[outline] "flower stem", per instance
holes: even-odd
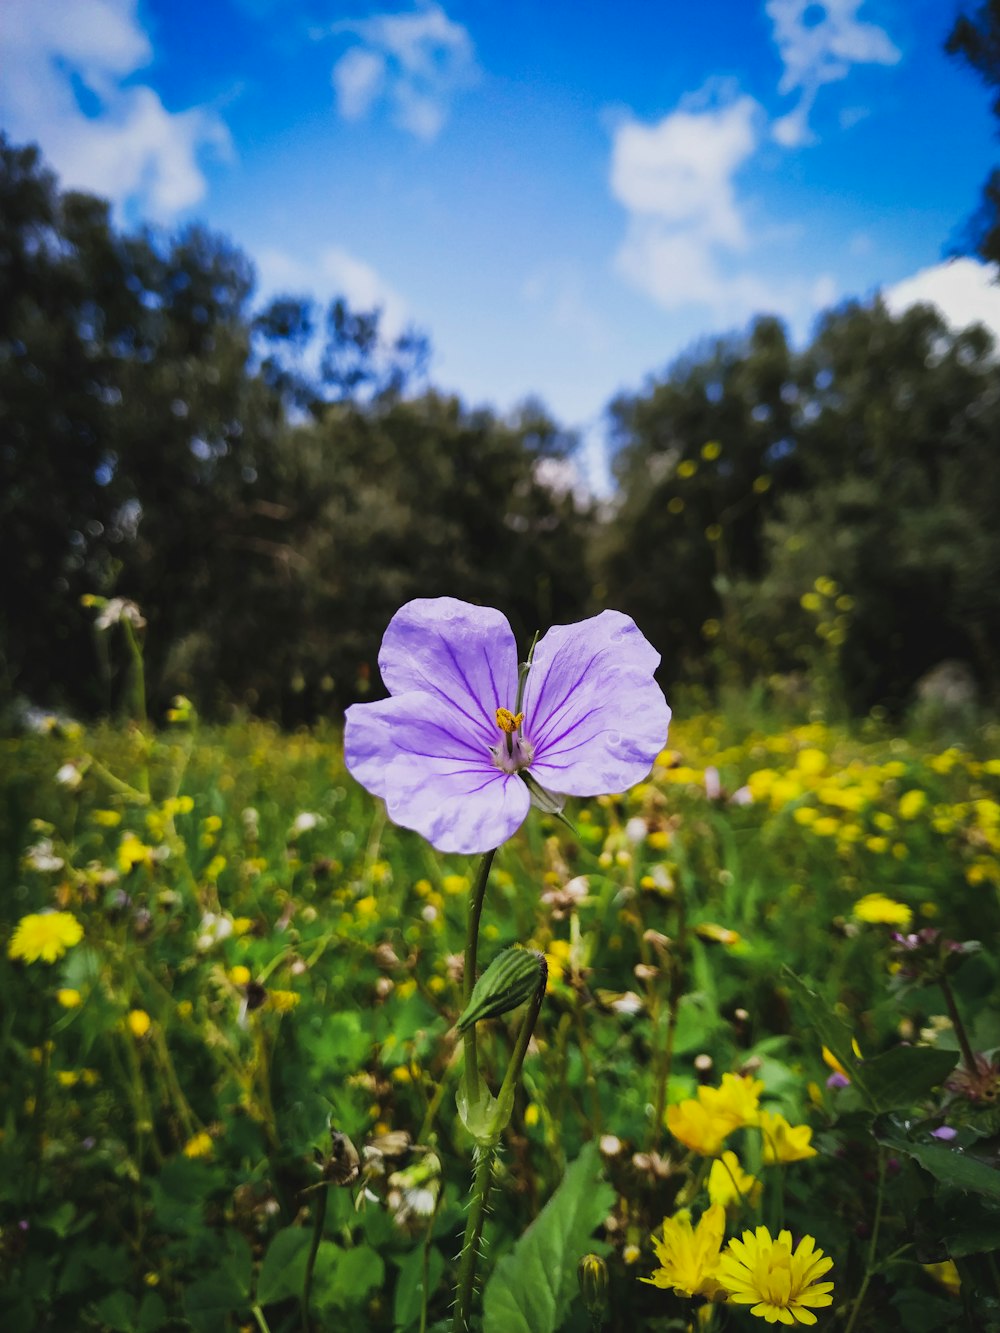
[[[464,959],[463,990],[464,1007],[470,1001],[476,978],[479,927],[488,879],[496,849],[483,854],[470,898],[470,908]],[[472,1022],[464,1034],[466,1091],[470,1109],[479,1099],[479,1072],[476,1036],[476,1025]]]
[[[976,1081],[979,1077],[979,1065],[973,1050],[948,977],[942,974],[939,978],[939,982],[945,1002],[970,1078]]]
[[[301,1301],[301,1312],[303,1333],[310,1333],[311,1326],[309,1312],[312,1281],[317,1255],[323,1232],[327,1208],[328,1194],[328,1186],[324,1186],[320,1192],[316,1204],[313,1232],[304,1277]]]
[[[852,1333],[860,1313],[869,1284],[876,1268],[875,1261],[883,1207],[884,1188],[886,1169],[886,1154],[884,1149],[879,1148],[879,1169],[876,1207],[864,1276],[852,1309],[850,1318],[843,1333]]]
[[[476,1165],[461,1259],[452,1333],[469,1333],[472,1301],[475,1279],[475,1273],[496,1153],[495,1146],[480,1146],[476,1147]]]

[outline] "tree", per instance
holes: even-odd
[[[947,53],[963,58],[980,76],[984,82],[995,94],[992,106],[993,113],[1000,118],[1000,0],[985,0],[972,15],[963,13],[958,17],[946,43]],[[968,223],[968,246],[988,262],[1000,263],[1000,168],[992,171],[984,186],[980,208]]]

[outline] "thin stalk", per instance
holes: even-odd
[[[260,1333],[270,1333],[270,1329],[265,1317],[262,1309],[258,1304],[254,1304],[251,1308],[251,1312],[255,1319]]]
[[[495,1146],[476,1146],[476,1166],[461,1258],[455,1312],[451,1333],[468,1333],[475,1279],[475,1273],[496,1153]]]
[[[662,1052],[656,1061],[654,1095],[654,1113],[651,1142],[652,1151],[658,1149],[663,1133],[667,1093],[672,1067],[679,1013],[679,1004],[684,981],[684,969],[683,964],[686,948],[686,905],[682,888],[678,884],[677,893],[677,909],[678,929],[676,945],[670,952],[670,972],[668,990],[669,1011],[666,1034]]]
[[[313,1233],[305,1270],[301,1301],[301,1312],[303,1333],[310,1333],[309,1309],[312,1283],[316,1259],[323,1232],[326,1216],[329,1187],[325,1185],[319,1194],[316,1204]]]
[[[469,1333],[476,1269],[496,1153],[495,1143],[477,1145],[472,1193],[461,1256],[455,1311],[452,1333]],[[528,1005],[497,1100],[498,1108],[507,1108],[505,1125],[513,1105],[514,1091],[545,993],[545,975]],[[498,1125],[496,1131],[498,1139],[504,1125]]]
[[[464,1007],[469,1004],[476,978],[479,927],[488,879],[496,849],[484,853],[481,860],[470,898],[470,908],[464,959],[463,992]],[[480,1081],[476,1035],[476,1025],[472,1023],[464,1034],[466,1092],[469,1108],[473,1107],[479,1099]]]
[[[940,975],[939,982],[945,1002],[970,1078],[977,1081],[979,1077],[979,1065],[972,1047],[949,980],[946,975]]]
[[[858,1319],[869,1284],[876,1268],[875,1262],[883,1207],[884,1187],[886,1168],[886,1154],[884,1149],[879,1148],[879,1169],[876,1208],[865,1271],[863,1279],[853,1306],[849,1320],[843,1333],[852,1333]]]

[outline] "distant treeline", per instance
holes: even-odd
[[[792,351],[779,321],[762,316],[742,335],[712,340],[609,407],[618,491],[609,502],[584,499],[568,484],[575,441],[534,401],[505,418],[426,387],[427,341],[414,331],[387,342],[377,314],[290,296],[257,310],[250,262],[229,243],[194,226],[173,237],[115,229],[104,201],[59,189],[34,150],[0,142],[0,687],[5,695],[95,713],[116,703],[122,655],[97,634],[85,594],[131,598],[143,609],[148,691],[156,709],[180,691],[211,715],[238,705],[293,723],[334,711],[378,685],[376,659],[384,624],[404,600],[446,593],[503,608],[525,645],[535,630],[613,605],[632,614],[664,656],[663,678],[714,685],[811,670],[851,708],[906,704],[918,679],[943,658],[965,662],[989,698],[1000,681],[1000,367],[984,329],[954,333],[926,306],[894,319],[879,302],[827,312],[805,351]]]

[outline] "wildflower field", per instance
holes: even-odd
[[[982,748],[911,743],[872,721],[849,732],[819,724],[756,731],[733,715],[680,716],[648,780],[621,795],[569,802],[564,820],[535,810],[493,861],[480,930],[480,968],[514,943],[544,954],[548,981],[499,1152],[480,1251],[475,1326],[489,1333],[753,1328],[780,1321],[850,1330],[1000,1327],[995,1249],[1000,1242],[996,1048],[1000,1043],[996,953],[1000,867],[1000,763]],[[5,1330],[448,1330],[474,1149],[456,1108],[462,1073],[463,947],[475,863],[398,828],[346,772],[336,729],[285,734],[257,721],[208,730],[181,707],[167,726],[82,729],[64,721],[2,743],[0,1030],[0,1326]],[[478,1022],[480,1060],[494,1092],[519,1030],[515,1010]]]

